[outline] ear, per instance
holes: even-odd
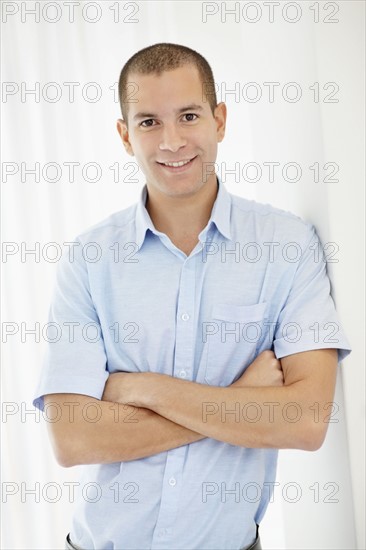
[[[225,134],[226,124],[227,110],[226,105],[224,102],[220,102],[216,107],[214,113],[214,117],[216,122],[217,134],[217,141],[220,142],[224,139]]]
[[[122,142],[126,151],[129,155],[134,156],[132,146],[129,140],[129,134],[127,126],[127,123],[122,119],[118,119],[117,122],[117,130],[122,140]]]

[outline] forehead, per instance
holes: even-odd
[[[145,75],[143,74],[132,73],[128,78],[127,91],[129,115],[133,117],[139,112],[143,111],[153,114],[162,114],[181,108],[186,105],[194,104],[201,105],[205,111],[209,106],[204,94],[204,85],[201,81],[199,73],[196,67],[192,65],[188,65],[179,68],[163,72],[159,75],[155,73]]]

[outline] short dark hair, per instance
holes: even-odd
[[[214,79],[212,70],[209,64],[203,56],[194,50],[185,46],[171,43],[157,43],[141,50],[134,54],[124,65],[120,74],[118,89],[122,116],[127,125],[128,107],[127,92],[128,78],[131,73],[144,74],[151,74],[155,73],[159,76],[162,72],[180,68],[186,65],[193,64],[198,70],[203,87],[203,92],[210,105],[211,110],[213,115],[217,104],[217,100]]]

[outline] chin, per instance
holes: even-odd
[[[177,186],[171,185],[167,185],[164,190],[165,193],[171,196],[189,196],[198,192],[202,186],[202,185],[195,183],[185,183],[181,183],[176,185]]]

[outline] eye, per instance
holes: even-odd
[[[149,124],[145,125],[145,123],[148,123],[153,122],[153,119],[149,119],[142,121],[140,124],[140,126],[145,127],[151,127],[152,125],[153,124]]]
[[[188,113],[183,116],[188,117],[194,117],[198,118],[198,115],[197,115],[193,113]],[[189,119],[188,122],[194,121],[196,119]]]

